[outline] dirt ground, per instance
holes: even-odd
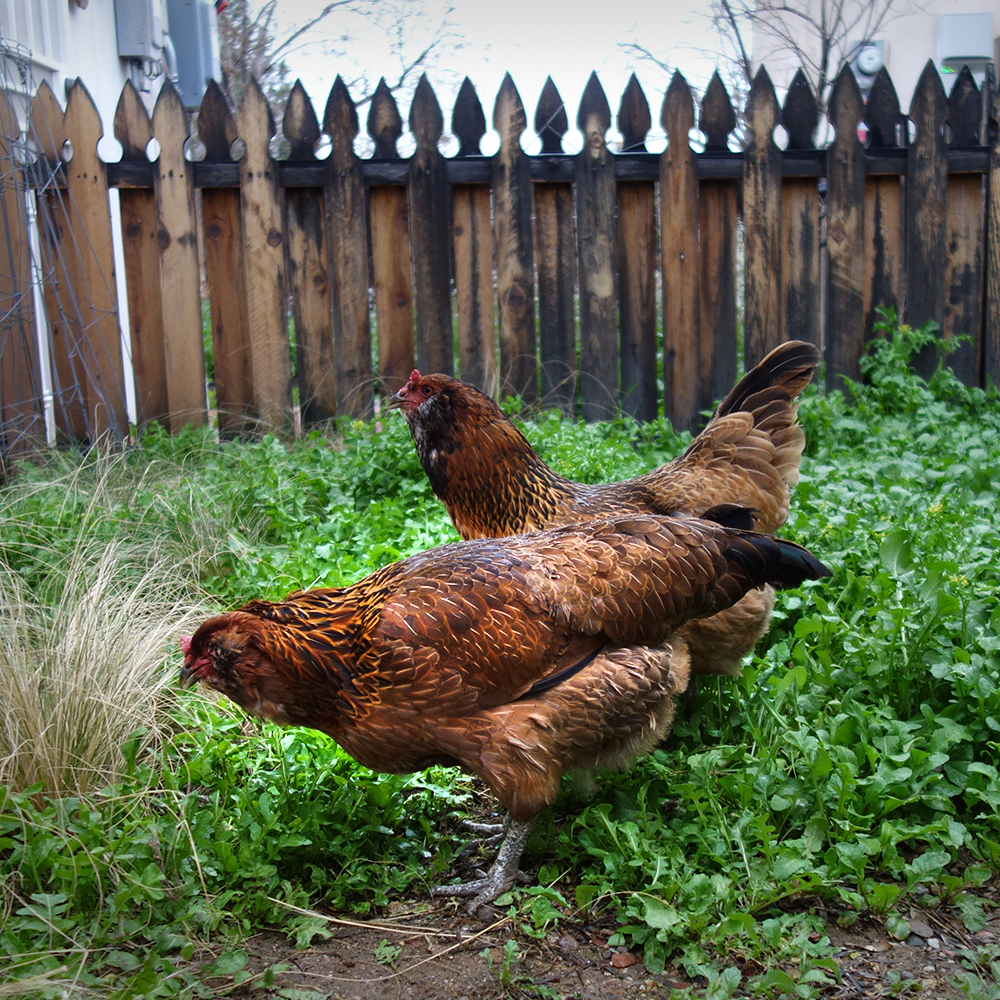
[[[609,948],[608,939],[616,927],[611,915],[595,923],[565,920],[541,941],[519,933],[503,915],[486,924],[467,916],[457,902],[430,903],[417,900],[392,906],[377,919],[331,923],[333,937],[305,950],[296,950],[283,934],[260,933],[242,945],[251,957],[248,969],[257,973],[280,961],[290,965],[269,988],[244,988],[233,995],[248,1000],[282,997],[291,1000],[494,1000],[505,997],[595,1000],[669,998],[673,990],[694,987],[694,996],[702,996],[706,981],[692,981],[669,965],[662,975],[652,975],[626,947]],[[859,922],[846,931],[835,926],[836,913],[817,910],[828,922],[827,932],[834,946],[841,981],[822,994],[830,1000],[876,1000],[897,996],[957,1000],[965,996],[953,981],[964,970],[961,952],[987,948],[996,956],[1000,932],[1000,879],[977,892],[990,902],[988,927],[974,935],[965,929],[956,909],[903,911],[914,931],[906,942],[894,941],[877,922]],[[503,945],[512,938],[517,942],[518,958],[504,968]],[[749,976],[768,971],[750,961],[743,970]],[[793,965],[783,970],[795,977]]]

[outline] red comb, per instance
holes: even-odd
[[[422,377],[418,369],[413,369],[409,378],[409,382],[419,381]]]
[[[191,644],[191,636],[181,636],[179,642],[181,649],[184,654],[188,654],[190,652]]]

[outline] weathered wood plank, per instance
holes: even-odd
[[[698,230],[700,211],[698,182],[695,170],[695,156],[687,136],[694,125],[693,97],[685,78],[676,71],[666,94],[661,111],[661,122],[668,135],[668,146],[660,156],[661,239],[662,245],[665,412],[676,428],[693,429],[698,423],[700,410],[710,405],[710,355],[701,342],[699,281],[701,270]]]
[[[619,182],[617,186],[618,214],[618,251],[620,294],[621,393],[623,410],[640,420],[654,420],[658,411],[656,368],[656,310],[655,287],[657,251],[655,209],[655,185],[650,182]],[[648,101],[634,73],[623,94],[618,113],[618,128],[623,136],[623,151],[646,151],[645,139],[652,122]]]
[[[820,203],[818,184],[815,180],[785,178],[782,187],[782,255],[781,268],[783,309],[781,339],[801,339],[820,345],[819,225]],[[782,122],[788,135],[788,150],[814,149],[814,138],[818,120],[817,101],[801,68],[793,80],[788,92],[782,114]]]
[[[699,201],[701,246],[701,271],[699,287],[700,341],[703,354],[709,353],[710,375],[707,396],[710,401],[721,399],[736,381],[737,309],[736,278],[736,240],[738,224],[738,193],[736,184],[731,181],[706,181],[701,184]]]
[[[39,353],[36,335],[30,247],[25,200],[26,190],[14,147],[14,139],[21,133],[17,117],[6,96],[0,93],[0,177],[4,178],[0,199],[0,209],[4,223],[4,239],[0,240],[0,481],[3,477],[3,459],[35,450],[46,442],[42,408],[42,385]]]
[[[493,160],[493,180],[494,230],[500,327],[500,382],[502,394],[518,394],[529,404],[537,399],[537,369],[535,335],[532,227],[532,191],[530,163],[520,144],[520,137],[526,128],[526,115],[519,95],[510,75],[506,74],[499,90],[493,110],[493,124],[500,137],[500,147]]]
[[[417,85],[408,121],[417,146],[409,167],[408,196],[412,267],[415,291],[417,367],[426,371],[452,374],[454,368],[451,299],[451,197],[444,158],[437,145],[443,133],[443,117],[440,106],[425,73]]]
[[[238,188],[203,188],[202,193],[202,212],[206,251],[205,265],[208,289],[213,348],[214,380],[219,431],[222,438],[236,437],[251,430],[256,416],[253,388],[244,260],[240,192]],[[199,137],[206,147],[206,161],[224,163],[230,160],[230,148],[237,135],[236,121],[221,89],[215,81],[210,81],[199,110],[198,121]]]
[[[538,277],[539,341],[543,400],[547,406],[559,406],[569,413],[573,412],[577,386],[576,325],[575,306],[577,269],[572,186],[565,184],[538,183],[533,190],[535,209],[534,248]]]
[[[73,156],[66,170],[69,210],[66,214],[69,241],[64,244],[67,268],[72,284],[73,306],[71,328],[77,324],[75,349],[82,362],[78,369],[85,396],[89,430],[92,439],[105,434],[118,441],[128,436],[123,365],[117,307],[111,222],[105,168],[97,153],[97,145],[103,134],[103,126],[93,101],[82,82],[78,78],[69,89],[64,120],[65,135],[72,147]]]
[[[611,123],[610,106],[596,75],[592,73],[584,92],[577,117],[577,126],[583,134],[583,147],[577,158],[576,193],[580,312],[580,349],[581,413],[586,421],[609,419],[619,408],[619,353],[617,319],[617,262],[616,187],[613,158],[604,140]]]
[[[456,185],[453,190],[455,272],[459,342],[459,376],[494,397],[498,392],[498,373],[495,352],[494,297],[492,251],[492,233],[490,225],[490,191],[486,185]]]
[[[967,385],[979,385],[981,380],[983,299],[984,221],[985,190],[983,177],[975,174],[957,174],[948,176],[946,202],[946,248],[945,279],[946,297],[942,331],[945,337],[964,336],[971,339],[957,347],[948,357],[948,364]],[[948,116],[951,148],[978,146],[982,111],[982,99],[969,68],[964,66],[948,98]]]
[[[577,385],[576,327],[575,308],[576,286],[576,253],[572,185],[560,183],[536,183],[533,189],[535,209],[534,249],[537,272],[542,400],[549,406],[558,406],[573,414]],[[568,117],[563,99],[550,76],[544,84],[535,113],[535,129],[542,141],[541,155],[562,155],[562,138],[568,129]]]
[[[458,364],[460,377],[495,397],[498,391],[494,310],[493,256],[489,185],[475,185],[454,185],[453,190],[453,237],[459,353]],[[485,115],[472,82],[466,77],[459,92],[452,118],[452,131],[461,142],[457,158],[481,157],[480,142],[486,130]]]
[[[826,318],[827,364],[827,389],[842,388],[842,375],[855,380],[860,379],[859,359],[864,348],[864,237],[865,171],[862,146],[858,138],[858,128],[863,116],[862,100],[854,74],[846,65],[837,78],[829,105],[829,116],[837,134],[827,153],[828,271],[828,288]]]
[[[786,179],[783,184],[782,215],[782,339],[794,339],[807,341],[819,345],[821,320],[819,262],[819,232],[820,198],[817,182],[807,179]]]
[[[164,345],[164,370],[167,394],[167,426],[173,431],[186,424],[201,425],[207,420],[204,374],[204,362],[194,182],[190,164],[184,156],[184,144],[189,135],[188,116],[177,92],[168,80],[161,89],[154,108],[151,128],[161,147],[154,180],[157,215],[157,236]]]
[[[699,193],[701,270],[700,289],[700,335],[702,347],[711,351],[710,399],[721,399],[736,381],[737,331],[736,246],[738,218],[738,188],[734,181],[701,181]],[[714,72],[700,107],[699,127],[706,138],[704,151],[710,156],[727,156],[730,135],[737,125],[735,110],[719,74]]]
[[[864,335],[866,342],[874,335],[874,324],[878,321],[877,307],[891,308],[899,314],[902,295],[901,287],[902,267],[902,190],[898,176],[868,175],[865,184],[865,221],[864,304],[865,326]],[[865,109],[869,148],[876,150],[897,150],[901,139],[902,118],[895,89],[884,66],[875,79]]]
[[[383,393],[388,395],[402,385],[416,365],[413,330],[414,324],[410,258],[410,236],[406,188],[397,186],[379,186],[369,189],[369,207],[371,223],[372,258],[379,369],[379,375]]]
[[[772,83],[762,67],[753,80],[746,110],[747,144],[744,152],[743,187],[745,278],[744,359],[747,369],[757,364],[780,341],[781,315],[780,299],[782,162],[780,152],[773,140],[773,132],[779,120],[779,110]]]
[[[415,365],[409,224],[406,187],[379,185],[370,188],[368,192],[372,251],[372,263],[380,387],[384,395],[388,395],[397,390],[408,378]],[[367,129],[375,144],[375,158],[396,159],[398,155],[396,144],[402,132],[402,120],[395,100],[384,78],[379,81],[369,111]]]
[[[286,191],[287,270],[294,329],[296,369],[303,425],[308,425],[334,418],[337,412],[334,373],[334,366],[322,196],[322,190],[299,188]],[[315,159],[315,147],[321,132],[313,107],[300,81],[296,81],[288,98],[283,119],[283,132],[290,145],[289,159],[308,162]]]
[[[947,189],[946,210],[946,235],[947,255],[945,265],[946,299],[942,325],[944,337],[968,336],[971,340],[958,346],[946,362],[967,385],[981,385],[982,329],[983,308],[982,300],[984,257],[984,179],[977,174],[951,176]]]
[[[237,112],[237,128],[246,148],[240,167],[241,214],[245,252],[244,265],[245,269],[250,361],[256,411],[265,428],[288,426],[291,422],[291,377],[285,299],[287,292],[283,198],[278,184],[277,167],[268,146],[275,131],[275,124],[265,96],[256,81],[252,80],[244,91],[242,103]]]
[[[907,284],[906,315],[908,323],[917,327],[930,320],[941,322],[945,312],[946,288],[944,263],[946,250],[947,150],[943,130],[947,116],[947,103],[939,75],[933,61],[929,60],[920,76],[910,107],[909,116],[916,129],[916,138],[909,148],[906,200]],[[929,344],[915,360],[914,368],[922,375],[930,375],[936,363],[938,352]]]
[[[79,361],[72,324],[73,304],[66,291],[72,287],[72,279],[66,267],[65,254],[69,252],[69,227],[65,217],[68,209],[64,191],[53,184],[36,194],[39,217],[41,259],[39,265],[45,277],[43,292],[48,328],[55,422],[59,439],[81,441],[88,439],[89,430],[81,372],[77,372]],[[49,162],[59,162],[66,138],[63,111],[47,82],[43,81],[33,99],[30,114],[29,136],[41,153]]]
[[[359,417],[370,414],[373,408],[373,386],[368,305],[369,286],[366,199],[360,162],[354,151],[353,142],[359,130],[357,112],[343,81],[339,74],[329,94],[322,126],[331,139],[331,152],[325,163],[324,183],[329,273],[331,282],[337,405],[340,413]]]
[[[129,307],[130,337],[138,422],[140,426],[154,420],[166,422],[170,411],[166,367],[156,205],[154,191],[150,189],[122,189],[119,193],[126,289]],[[122,146],[122,161],[148,162],[146,148],[152,136],[151,122],[138,93],[129,80],[123,89],[114,118],[114,134]]]
[[[983,356],[984,385],[1000,386],[1000,129],[993,128],[990,133],[990,162],[987,180],[987,232],[985,292],[985,314]],[[1000,124],[1000,92],[991,66],[987,78],[991,95],[990,118],[993,125]]]

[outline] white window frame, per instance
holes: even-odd
[[[66,62],[57,60],[50,51],[53,43],[53,35],[57,34],[62,40],[64,48],[68,48],[69,38],[69,20],[66,0],[26,0],[24,6],[28,23],[22,27],[16,24],[14,0],[0,0],[0,35],[18,42],[30,50],[32,61],[41,68],[49,71],[66,72]],[[41,11],[41,38],[37,38],[32,11],[33,6]],[[58,19],[58,30],[53,32],[53,19]],[[64,51],[64,61],[69,51]]]

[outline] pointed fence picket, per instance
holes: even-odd
[[[944,336],[967,338],[952,359],[961,378],[980,385],[1000,378],[1000,144],[992,74],[983,93],[964,71],[947,98],[935,68],[928,63],[906,115],[884,70],[864,100],[849,69],[839,75],[827,110],[835,138],[819,145],[816,97],[800,72],[780,101],[765,70],[756,75],[741,126],[718,73],[700,100],[676,73],[659,107],[668,145],[661,154],[648,151],[651,104],[635,76],[621,95],[616,118],[596,74],[589,79],[574,118],[584,141],[577,153],[564,149],[570,114],[552,79],[546,80],[533,119],[536,141],[525,143],[528,115],[512,78],[505,76],[491,113],[500,148],[490,157],[480,151],[488,120],[471,81],[462,83],[449,123],[460,149],[450,158],[440,152],[445,116],[428,78],[421,78],[407,115],[416,150],[406,159],[396,150],[405,120],[384,80],[372,98],[365,124],[375,155],[357,155],[358,109],[338,77],[320,120],[301,83],[292,88],[281,118],[286,158],[274,159],[274,118],[260,89],[252,85],[235,113],[215,83],[208,88],[192,132],[174,91],[166,84],[150,116],[130,84],[122,92],[113,125],[123,150],[121,162],[104,164],[95,151],[104,128],[81,81],[71,87],[65,111],[45,84],[31,103],[30,139],[59,182],[36,190],[56,425],[63,440],[127,434],[123,368],[118,337],[108,187],[119,189],[133,375],[140,424],[156,418],[171,428],[207,419],[201,293],[206,288],[219,433],[228,436],[292,420],[295,387],[303,423],[372,413],[376,392],[392,393],[414,367],[452,372],[496,395],[511,393],[593,419],[623,410],[645,421],[662,409],[678,426],[690,428],[735,379],[739,317],[747,366],[785,338],[806,339],[825,347],[829,387],[859,376],[859,359],[883,305],[914,323],[937,320]],[[26,306],[7,312],[0,345],[0,453],[7,455],[41,432],[40,358],[26,329],[36,318]],[[15,203],[43,172],[12,160],[13,114],[6,112],[0,168],[20,178],[21,190],[4,187],[3,301],[28,298],[14,286],[25,270],[29,231]],[[697,153],[690,142],[696,123],[705,147]],[[779,123],[788,139],[783,150],[774,140]]]
[[[541,397],[548,406],[559,406],[570,413],[574,412],[577,380],[576,318],[576,245],[574,219],[573,185],[564,181],[543,181],[534,183],[534,251],[537,273]],[[534,119],[535,130],[541,141],[540,156],[559,156],[563,154],[563,139],[568,129],[568,117],[565,105],[552,79],[548,76],[541,92]]]
[[[453,234],[458,340],[458,375],[494,396],[498,393],[498,375],[496,357],[493,236],[491,218],[490,188],[488,184],[454,183],[452,187],[453,207]],[[460,144],[456,159],[472,163],[483,159],[480,144],[486,132],[486,120],[479,98],[470,80],[466,77],[459,91],[452,116],[452,131]]]
[[[410,264],[410,234],[406,187],[380,184],[369,187],[369,208],[372,262],[372,278],[377,332],[379,377],[382,385],[392,390],[399,388],[408,377],[415,364],[413,325],[413,297]],[[396,143],[403,132],[403,123],[394,97],[382,78],[373,97],[367,120],[367,131],[375,146],[374,158],[381,161],[399,160]]]
[[[866,159],[864,240],[864,335],[869,336],[877,319],[876,308],[880,306],[899,311],[903,295],[902,283],[903,275],[902,210],[904,194],[902,176],[899,172],[872,168],[881,162],[890,168],[898,166],[907,153],[902,144],[906,122],[900,111],[899,100],[889,75],[883,68],[876,77],[866,104],[865,115],[868,144]]]
[[[619,280],[621,394],[621,408],[643,422],[656,418],[658,407],[656,349],[656,285],[657,243],[655,205],[655,183],[651,181],[622,180],[617,183],[618,215],[618,242],[617,253]],[[652,122],[648,100],[637,78],[633,73],[621,99],[617,119],[624,152],[646,152],[645,140]]]

